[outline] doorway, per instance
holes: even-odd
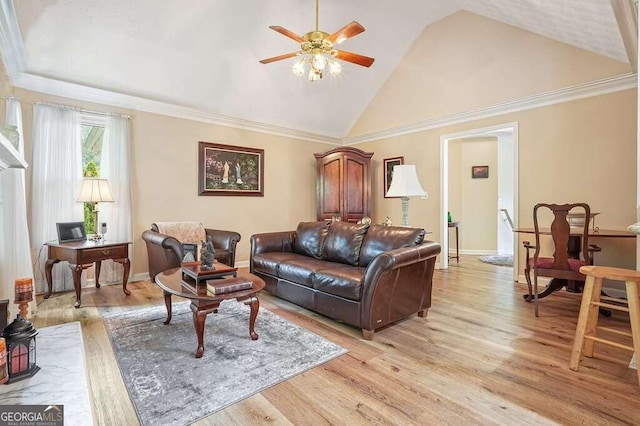
[[[443,270],[449,267],[448,214],[450,210],[449,201],[449,183],[450,177],[449,154],[452,142],[462,139],[471,143],[475,140],[482,140],[490,137],[497,139],[497,196],[495,200],[496,240],[496,252],[502,254],[512,252],[514,256],[514,281],[517,281],[518,259],[517,240],[514,236],[509,222],[505,220],[504,209],[508,212],[514,227],[518,225],[518,122],[504,124],[444,135],[440,136],[441,146],[441,186],[440,190],[441,198],[441,236],[442,253],[440,265]]]

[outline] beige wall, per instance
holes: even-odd
[[[623,229],[635,221],[636,203],[636,89],[505,115],[356,145],[360,149],[375,152],[374,171],[374,208],[376,221],[389,215],[395,223],[400,223],[401,209],[400,200],[386,199],[382,196],[382,172],[379,159],[404,155],[405,164],[415,164],[423,187],[431,194],[428,200],[410,199],[410,225],[424,227],[433,232],[428,238],[441,242],[440,227],[440,136],[512,122],[519,123],[519,220],[522,227],[532,226],[532,209],[537,202],[564,202],[583,201],[589,203],[593,211],[602,213],[598,216],[597,225],[603,229]],[[633,240],[611,239],[597,239],[593,242],[603,247],[603,253],[597,255],[597,263],[634,268],[635,262],[635,244]]]
[[[47,102],[76,106],[94,111],[117,111],[131,116],[133,218],[133,274],[148,272],[146,249],[140,235],[155,221],[190,220],[201,221],[206,227],[238,231],[242,237],[237,253],[236,263],[249,260],[250,236],[259,232],[295,229],[299,221],[315,220],[315,161],[313,153],[332,149],[331,145],[309,142],[154,114],[120,109],[16,89],[14,95],[21,99],[23,108],[27,159],[31,156],[30,140],[33,117],[33,102]],[[265,149],[265,174],[264,197],[210,196],[198,196],[197,174],[198,170],[198,141],[204,141]],[[26,180],[30,181],[29,169]]]
[[[498,150],[496,137],[489,138],[474,138],[453,140],[449,142],[449,171],[448,175],[449,183],[449,209],[454,221],[460,221],[459,228],[460,250],[470,253],[492,253],[497,251],[497,232],[498,166],[497,162]],[[489,178],[473,179],[471,175],[471,167],[480,165],[489,165]],[[452,239],[450,249],[456,246]]]
[[[426,27],[350,131],[349,136],[356,136],[428,119],[471,110],[574,85],[630,72],[629,65],[465,11],[461,11]]]

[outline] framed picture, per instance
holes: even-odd
[[[391,184],[393,173],[393,169],[395,165],[404,165],[404,157],[400,156],[402,157],[397,157],[387,158],[383,160],[384,187],[384,198],[392,198],[394,197],[388,197],[387,193]]]
[[[489,166],[472,166],[472,178],[488,178],[489,176]]]
[[[199,195],[222,196],[264,196],[264,150],[259,149],[226,145],[204,142],[200,141],[199,146],[199,158],[198,177]]]

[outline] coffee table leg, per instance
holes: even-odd
[[[259,301],[257,297],[254,296],[243,303],[250,305],[251,310],[250,315],[250,319],[249,328],[250,336],[252,340],[257,340],[259,336],[254,330],[255,320],[256,320],[259,308]]]
[[[193,316],[194,324],[196,331],[198,342],[198,347],[195,354],[195,358],[200,358],[203,356],[204,348],[204,327],[207,313],[191,309],[193,310]]]
[[[164,324],[169,324],[172,318],[172,308],[171,293],[164,291],[164,298],[167,311],[167,318]]]

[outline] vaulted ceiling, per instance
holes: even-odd
[[[621,61],[628,62],[624,44],[609,0],[349,0],[320,0],[319,28],[330,34],[355,19],[366,28],[365,32],[345,42],[341,48],[376,58],[371,69],[345,63],[342,75],[311,83],[290,73],[292,59],[265,65],[258,63],[260,59],[298,50],[297,43],[269,29],[269,25],[279,25],[301,35],[315,28],[315,2],[311,0],[184,0],[41,0],[19,1],[2,0],[8,28],[17,23],[11,50],[3,43],[3,58],[10,77],[17,86],[41,86],[46,92],[47,82],[73,83],[67,86],[109,94],[110,103],[137,108],[136,101],[149,100],[186,107],[203,113],[336,138],[344,137],[425,27],[451,14],[463,9]]]

